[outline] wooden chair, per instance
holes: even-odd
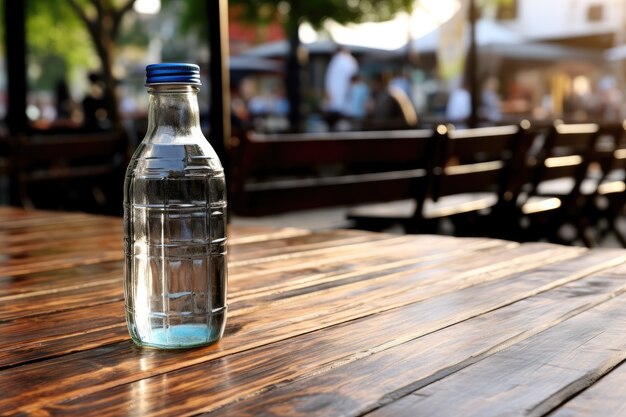
[[[583,212],[589,198],[595,191],[595,187],[585,182],[590,165],[594,157],[594,148],[599,130],[598,124],[566,124],[557,122],[546,132],[537,132],[529,128],[526,139],[532,141],[529,153],[526,157],[527,167],[530,175],[519,189],[519,194],[515,197],[519,220],[516,240],[536,240],[545,239],[556,243],[571,244],[579,238],[588,246],[594,246],[594,239]],[[565,236],[563,228],[567,225],[573,226],[575,233],[571,236]]]
[[[626,123],[622,124],[607,124],[600,126],[595,146],[591,169],[585,182],[591,184],[586,188],[593,188],[594,192],[587,204],[584,216],[597,231],[596,237],[602,241],[610,232],[616,237],[622,246],[626,248],[626,235],[618,226],[617,222],[623,214],[626,203]]]
[[[128,146],[126,134],[122,130],[108,132],[62,134],[39,136],[27,136],[20,138],[17,148],[16,183],[19,199],[23,206],[50,209],[77,210],[110,214],[121,214],[123,182],[125,168],[128,161]]]
[[[230,149],[232,168],[230,191],[230,203],[234,212],[241,215],[262,215],[304,209],[398,199],[425,192],[428,159],[433,134],[432,130],[405,130],[399,131],[346,132],[265,135],[249,133]]]
[[[453,233],[457,235],[491,235],[491,228],[488,219],[491,212],[504,197],[502,193],[508,180],[510,167],[509,163],[518,138],[519,128],[514,125],[471,129],[454,129],[454,127],[439,125],[435,137],[437,145],[432,157],[434,162],[431,169],[429,189],[426,194],[415,195],[413,199],[384,204],[363,206],[350,211],[349,218],[361,221],[370,218],[390,219],[403,225],[408,232],[419,233],[430,233],[441,232],[443,219],[449,219],[454,227]]]

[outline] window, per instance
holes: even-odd
[[[603,20],[604,18],[604,10],[603,5],[599,4],[597,4],[589,7],[587,11],[587,21],[592,22],[598,22]]]

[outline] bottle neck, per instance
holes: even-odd
[[[164,140],[171,139],[178,137],[191,136],[197,134],[201,134],[199,116],[199,112],[197,96],[199,90],[198,86],[185,84],[163,84],[149,86],[148,90],[149,96],[148,125],[148,130],[146,136],[147,140],[156,140],[160,139]]]

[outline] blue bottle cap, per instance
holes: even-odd
[[[146,85],[163,84],[184,84],[201,85],[199,65],[184,63],[159,63],[146,66]]]

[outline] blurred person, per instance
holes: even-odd
[[[402,90],[409,99],[413,102],[413,94],[411,81],[408,73],[402,69],[401,69],[396,72],[394,77],[389,81],[389,86],[395,88]]]
[[[55,115],[50,127],[60,129],[77,129],[80,125],[81,117],[78,105],[71,96],[67,82],[63,78],[55,84],[54,95]]]
[[[289,123],[287,117],[289,113],[289,103],[286,97],[284,89],[279,86],[271,93],[267,91],[253,95],[248,101],[247,107],[251,121],[256,130],[271,132],[283,131],[288,129]]]
[[[345,113],[352,120],[355,125],[359,125],[365,116],[367,111],[367,106],[370,99],[370,89],[359,74],[354,74],[351,79],[351,83],[348,91],[348,95],[346,104]]]
[[[243,121],[248,120],[249,116],[247,106],[244,99],[241,94],[240,90],[240,86],[235,82],[231,79],[230,88],[231,114],[235,117]]]
[[[231,110],[230,114],[231,120],[232,135],[236,137],[246,131],[250,126],[250,114],[245,101],[241,94],[241,84],[231,79],[230,86],[230,102]]]
[[[466,123],[471,114],[471,96],[465,85],[460,85],[453,89],[448,98],[445,114],[448,121],[452,122],[460,126]]]
[[[89,89],[82,102],[83,114],[83,127],[87,130],[102,130],[110,127],[110,121],[106,106],[105,91],[101,78],[98,74],[93,72],[88,74],[89,85]]]
[[[593,117],[603,120],[619,120],[622,116],[622,93],[618,87],[615,78],[611,76],[604,76],[597,82],[597,91],[593,96],[593,100],[592,108],[590,112]]]
[[[405,127],[417,125],[417,115],[413,106],[405,92],[397,87],[388,85],[385,81],[383,74],[379,74],[372,78],[372,107],[370,115],[373,123],[373,127]]]
[[[68,86],[65,80],[61,79],[56,83],[54,92],[55,96],[56,110],[56,118],[61,119],[71,119],[73,114],[74,108],[74,104],[70,94]]]
[[[286,95],[284,87],[279,85],[275,90],[275,94],[271,97],[270,108],[270,113],[277,116],[286,117],[288,116],[290,107]]]
[[[484,81],[481,93],[481,100],[478,112],[479,118],[491,122],[499,122],[502,118],[500,98],[498,94],[499,86],[500,84],[498,79],[494,76],[490,76]]]
[[[326,115],[327,122],[331,130],[334,129],[336,123],[343,117],[346,106],[347,98],[352,76],[358,72],[358,63],[347,48],[341,46],[335,53],[331,59],[325,75]]]
[[[589,107],[587,106],[588,98],[576,92],[571,92],[573,93],[568,94],[563,97],[563,117],[569,121],[576,122],[582,122],[587,120]]]

